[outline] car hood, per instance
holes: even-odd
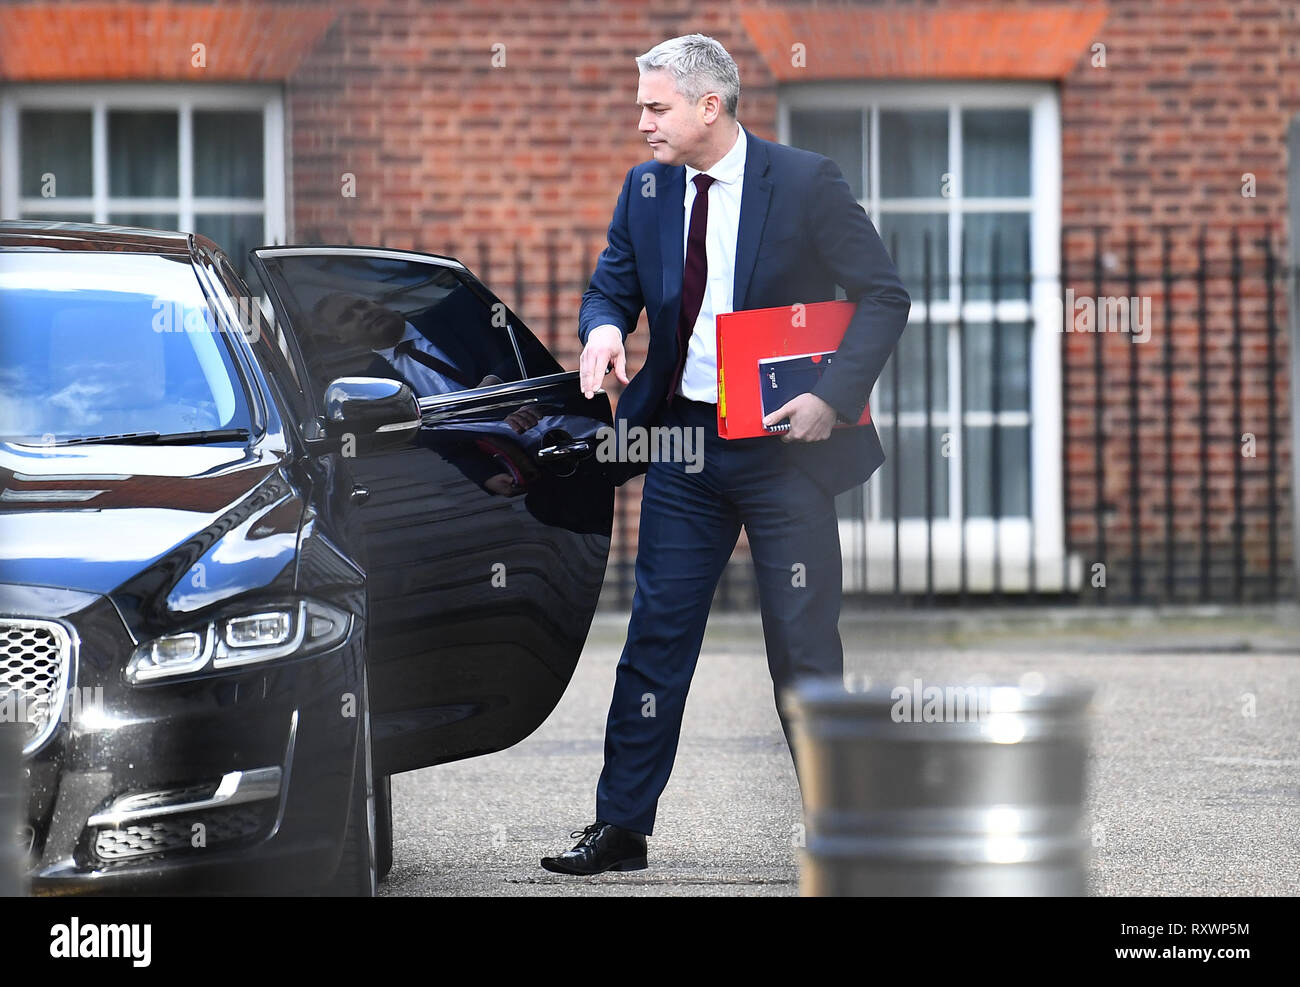
[[[191,446],[164,447],[96,446],[39,448],[0,443],[0,583],[48,586],[105,594],[126,594],[141,608],[186,613],[248,588],[273,582],[294,559],[303,505],[283,475],[284,450],[271,447]]]

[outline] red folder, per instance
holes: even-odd
[[[716,318],[716,341],[718,384],[718,429],[720,437],[734,439],[780,434],[767,431],[763,426],[758,361],[768,358],[837,349],[857,306],[849,301],[822,302],[719,314]],[[870,423],[870,409],[865,407],[857,425]],[[852,423],[836,422],[835,428],[853,427]]]

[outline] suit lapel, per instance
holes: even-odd
[[[662,183],[666,187],[658,198],[660,248],[662,267],[662,296],[666,311],[671,312],[671,332],[676,333],[677,314],[680,308],[684,265],[683,241],[684,237],[684,216],[685,166],[676,166],[666,170]]]
[[[769,165],[766,143],[743,130],[747,142],[735,265],[735,277],[733,287],[733,310],[740,311],[746,308],[747,295],[766,219],[771,196],[772,184],[766,176]]]

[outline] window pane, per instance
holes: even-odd
[[[881,212],[878,229],[885,247],[893,259],[906,288],[914,303],[924,302],[927,296],[924,281],[924,235],[927,230],[930,236],[930,278],[929,297],[931,301],[946,300],[949,296],[948,255],[948,214],[913,214]]]
[[[160,111],[110,111],[108,115],[109,175],[110,195],[117,197],[157,197],[178,195],[178,116],[176,112]]]
[[[899,409],[901,413],[926,411],[924,372],[926,326],[922,323],[914,323],[907,326],[877,381],[870,404],[874,415],[893,415],[893,365],[897,360],[899,377]],[[935,323],[930,328],[931,394],[931,413],[946,412],[948,408],[948,380],[947,343],[948,325]]]
[[[194,232],[207,236],[225,251],[244,280],[251,281],[249,270],[248,250],[265,243],[263,214],[196,214]]]
[[[109,223],[122,226],[135,227],[168,231],[176,231],[178,224],[178,216],[174,213],[115,213],[109,215]]]
[[[998,484],[998,517],[1028,517],[1028,453],[1029,427],[1023,426],[1002,426],[999,430],[998,470],[991,469],[993,428],[985,426],[968,426],[966,431],[967,467],[965,490],[967,517],[994,517],[994,482]]]
[[[288,404],[295,419],[302,422],[310,414],[309,405],[284,327],[279,322],[268,317],[269,302],[266,307],[261,304],[266,295],[265,286],[259,281],[246,281],[240,278],[225,257],[218,256],[217,274],[236,308],[236,316],[257,357]]]
[[[1029,386],[1029,369],[1027,331],[1024,323],[1003,323],[998,326],[998,361],[995,369],[993,361],[993,333],[991,324],[968,323],[964,327],[964,361],[963,386],[965,390],[964,405],[967,411],[992,411],[995,373],[999,411],[1028,410]]]
[[[300,372],[300,363],[286,334],[287,327],[274,317],[274,310],[269,300],[269,294],[256,269],[249,265],[249,277],[242,279],[250,295],[250,310],[252,300],[257,301],[257,311],[250,313],[259,326],[258,338],[265,337],[268,346],[274,349],[287,369],[294,388],[301,392],[305,389],[304,379]],[[228,269],[222,264],[223,277],[229,280]]]
[[[966,299],[987,300],[993,298],[993,274],[997,272],[997,296],[999,300],[1026,300],[1025,271],[1029,217],[1027,212],[1010,213],[965,213],[963,238],[966,255]]]
[[[880,520],[891,520],[894,516],[894,478],[890,470],[899,469],[900,519],[918,518],[924,519],[926,515],[925,478],[925,427],[904,426],[898,434],[898,449],[895,457],[893,428],[883,426],[878,429],[886,461],[870,482],[880,485]],[[942,455],[944,427],[931,428],[930,450],[932,503],[935,517],[947,516],[950,511],[948,500],[948,458]]]
[[[53,175],[53,195],[66,197],[92,195],[92,114],[88,111],[23,110],[20,119],[21,172],[20,194],[25,197],[47,197],[45,174]]]
[[[194,195],[202,196],[262,198],[263,193],[263,117],[260,111],[196,111],[193,116],[194,154]]]
[[[521,379],[519,364],[505,326],[494,324],[493,301],[449,268],[422,262],[363,256],[304,255],[267,258],[267,274],[296,331],[310,377],[319,383],[350,375],[389,377],[406,381],[422,398],[480,386],[490,376],[503,383]]]
[[[860,200],[864,198],[864,185],[862,112],[858,110],[821,110],[791,109],[790,115],[791,145],[814,151],[832,159],[839,166],[855,197]]]
[[[1010,196],[1030,196],[1030,160],[1029,137],[1030,119],[1028,109],[963,110],[962,127],[963,163],[963,195],[967,197]]]
[[[941,197],[943,176],[948,170],[948,112],[943,110],[930,111],[882,111],[880,117],[881,197]]]
[[[71,251],[4,254],[0,270],[0,432],[6,435],[67,437],[153,431],[165,434],[223,427],[249,427],[249,414],[226,334],[202,330],[217,325],[190,262],[146,254]]]

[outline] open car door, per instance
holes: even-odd
[[[328,383],[342,376],[388,377],[409,382],[420,399],[423,426],[413,444],[372,455],[344,448],[328,456],[356,505],[358,554],[368,573],[370,686],[376,774],[389,774],[503,749],[529,735],[552,711],[571,678],[589,629],[606,569],[613,515],[614,485],[595,458],[598,429],[612,420],[608,396],[582,397],[576,371],[565,372],[521,321],[459,262],[447,257],[379,248],[278,246],[255,249],[252,256],[279,318],[293,329],[317,414]]]

